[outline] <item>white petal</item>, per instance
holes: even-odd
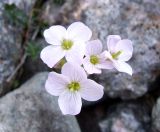
[[[57,25],[55,26],[51,26],[48,30],[47,28],[44,32],[45,41],[46,39],[47,43],[55,45],[60,45],[62,40],[63,40],[63,37],[64,39],[66,34],[66,30],[63,26]]]
[[[79,92],[80,92],[82,98],[88,101],[96,101],[103,97],[104,92],[103,91],[104,87],[103,89],[103,86],[99,85],[99,84],[92,80],[89,79],[87,80],[86,81],[81,83],[81,88]]]
[[[87,76],[84,70],[81,66],[74,64],[72,64],[68,62],[69,63],[64,64],[64,66],[62,68],[62,74],[70,78],[71,81],[79,81],[77,82],[87,79]]]
[[[115,48],[115,50],[116,52],[121,51],[123,52],[118,56],[118,59],[124,61],[128,61],[132,56],[133,50],[132,41],[125,39],[121,40],[117,43],[117,44]]]
[[[69,82],[65,76],[61,74],[57,74],[56,72],[50,72],[48,76],[48,80],[47,78],[45,85],[46,91],[52,95],[59,96],[65,89],[68,83]]]
[[[76,63],[76,64],[81,65],[82,63],[83,58],[85,53],[85,44],[84,43],[82,44],[74,44],[71,50],[67,51],[66,56],[65,56],[67,61],[69,62]]]
[[[102,51],[102,44],[100,40],[92,40],[94,41],[90,41],[86,43],[86,55],[96,55],[101,53]]]
[[[97,64],[96,67],[102,69],[113,69],[114,67],[112,62],[110,61],[102,61],[104,62],[100,62],[100,64]]]
[[[65,50],[64,52],[60,46],[54,46],[50,45],[50,46],[45,47],[41,52],[40,56],[44,63],[48,65],[48,67],[52,68],[55,64],[63,58],[65,54]]]
[[[69,39],[74,40],[78,40],[84,42],[88,41],[88,39],[89,41],[92,35],[92,31],[89,29],[90,28],[81,22],[75,22],[69,26],[67,30],[67,32]]]
[[[113,63],[111,60],[113,60],[110,58],[112,58],[109,52],[107,51],[105,51],[99,55],[100,59],[100,63],[96,65],[97,68],[104,69],[113,69],[114,68]]]
[[[121,37],[118,35],[109,35],[107,38],[107,44],[109,52],[114,52],[117,42],[121,40]]]
[[[83,64],[84,68],[88,74],[94,74],[92,73],[100,74],[101,72],[101,70],[100,69],[96,67],[97,66],[90,63],[90,58],[89,57],[85,57],[83,61]]]
[[[80,94],[77,92],[70,92],[69,90],[65,90],[59,97],[58,102],[61,110],[64,115],[68,114],[71,115],[75,115],[79,114],[82,106],[82,103]]]
[[[132,75],[132,69],[130,65],[125,62],[119,61],[113,61],[113,63],[115,67],[118,71],[128,73],[130,75]]]

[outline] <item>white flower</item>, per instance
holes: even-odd
[[[55,72],[53,72],[49,73],[49,75],[45,85],[45,87],[48,93],[55,96],[59,96],[58,102],[62,113],[66,115],[66,114],[75,115],[79,113],[81,109],[82,103],[81,97],[86,100],[91,101],[95,101],[100,99],[103,95],[103,86],[100,85],[93,81],[94,80],[87,79],[87,76],[83,68],[78,65],[74,65],[70,63],[66,63],[62,68],[62,74],[58,74]]]
[[[84,56],[85,48],[85,42],[86,42],[91,39],[92,34],[91,30],[85,25],[83,23],[79,22],[74,22],[76,23],[71,24],[67,29],[60,25],[52,26],[48,29],[44,31],[44,35],[46,42],[52,45],[48,46],[41,51],[41,55],[40,56],[44,63],[45,63],[51,68],[59,61],[64,57],[66,57],[66,60],[77,64],[82,64],[82,60]]]
[[[85,57],[83,61],[83,65],[85,70],[86,70],[88,74],[92,74],[95,73],[99,74],[101,73],[101,69],[112,69],[113,67],[111,62],[109,60],[107,63],[105,56],[105,52],[102,53],[102,44],[100,40],[92,40],[94,41],[89,41],[86,45],[86,50]]]
[[[132,75],[132,69],[130,65],[125,62],[128,61],[132,56],[133,50],[132,41],[131,41],[127,39],[125,39],[121,40],[121,37],[117,35],[109,35],[107,39],[107,41],[108,51],[105,51],[106,53],[107,60],[110,60],[112,63],[114,68],[115,67],[118,71],[128,73],[130,75]]]

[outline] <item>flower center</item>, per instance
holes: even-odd
[[[95,55],[91,55],[90,58],[90,62],[94,65],[98,64],[99,62],[99,58]]]
[[[117,52],[112,54],[112,58],[115,59],[119,58],[118,57],[122,52],[123,51],[119,51]]]
[[[70,82],[72,83],[68,84],[68,89],[71,91],[78,91],[80,88],[80,84],[77,82]]]
[[[73,41],[67,39],[63,39],[62,44],[61,45],[62,49],[67,50],[71,49],[71,48],[73,45]]]

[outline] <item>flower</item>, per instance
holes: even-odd
[[[83,65],[85,70],[86,70],[88,74],[92,74],[95,73],[99,74],[101,73],[101,69],[112,69],[112,67],[113,67],[111,62],[109,60],[108,62],[104,59],[106,59],[105,56],[105,52],[102,53],[102,44],[100,40],[92,40],[94,41],[89,41],[86,45],[86,50],[85,57],[83,61]]]
[[[87,76],[84,70],[81,66],[69,63],[68,61],[62,68],[62,74],[59,74],[55,72],[50,72],[48,78],[46,82],[45,87],[48,93],[55,96],[59,96],[58,102],[59,104],[60,110],[61,108],[62,113],[66,115],[66,114],[75,115],[79,113],[80,113],[82,102],[81,98],[82,98],[88,101],[95,101],[100,99],[103,95],[103,86],[100,85],[94,81],[89,79],[87,79]]]
[[[41,52],[40,56],[44,63],[45,63],[51,68],[59,61],[64,57],[65,57],[67,61],[72,62],[78,64],[82,64],[82,60],[84,56],[85,48],[85,42],[86,42],[91,39],[92,34],[91,30],[85,25],[81,22],[74,22],[74,23],[70,25],[67,29],[60,25],[52,26],[44,31],[44,36],[47,43],[51,44],[43,49]]]
[[[125,62],[127,61],[132,57],[133,49],[132,42],[133,41],[126,39],[121,40],[121,37],[117,35],[110,35],[107,37],[107,41],[108,51],[105,51],[106,56],[107,58],[107,62],[109,59],[112,63],[113,67],[117,69],[118,71],[128,73],[130,75],[132,75],[132,69],[130,65]]]

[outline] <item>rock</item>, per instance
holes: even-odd
[[[152,127],[155,131],[159,132],[160,130],[160,124],[159,126],[160,122],[160,98],[158,98],[157,102],[153,108],[152,113]]]
[[[82,10],[81,15],[81,20],[90,27],[93,31],[93,39],[100,38],[104,45],[104,50],[106,47],[106,38],[108,35],[115,34],[121,35],[123,39],[127,38],[132,40],[133,42],[134,51],[132,59],[128,62],[133,68],[134,73],[132,77],[124,73],[120,73],[115,71],[104,70],[103,74],[97,76],[98,81],[105,86],[105,90],[106,94],[112,98],[116,98],[119,97],[123,99],[128,99],[140,97],[146,93],[149,89],[148,85],[155,81],[155,80],[160,74],[160,15],[160,11],[159,9],[160,5],[160,1],[154,0],[151,1],[147,0],[113,0],[115,1],[109,0],[100,0],[96,1],[86,0],[86,3],[88,3],[88,7]],[[82,7],[85,2],[82,2]]]
[[[146,132],[150,131],[150,122],[149,111],[148,107],[143,104],[134,103],[128,102],[130,103],[125,103],[119,104],[110,108],[109,108],[106,119],[105,119],[99,123],[99,124],[101,131],[102,132]]]
[[[66,116],[62,115],[57,102],[57,98],[52,96],[45,91],[44,84],[46,80],[48,73],[43,72],[45,73],[40,73],[36,75],[28,81],[18,89],[12,92],[11,92],[2,98],[0,100],[0,126],[1,131],[8,132],[80,132],[80,130],[76,120],[74,116]]]
[[[43,20],[49,24],[50,25],[56,24],[60,24],[65,25],[71,22],[73,22],[81,19],[79,17],[81,12],[80,10],[78,13],[77,8],[78,6],[80,9],[80,1],[78,0],[77,1],[71,0],[65,0],[64,3],[63,3],[59,5],[55,4],[53,0],[48,0],[50,1],[47,1],[43,8],[45,8],[42,10],[44,10],[42,14],[42,16]]]
[[[11,15],[14,12],[10,9],[14,7],[9,8],[6,12],[5,6],[4,8],[6,1],[1,1],[0,4],[0,96],[10,91],[11,87],[10,87],[14,82],[14,76],[12,79],[8,79],[14,72],[21,58],[22,54],[22,46],[21,48],[23,29],[24,31],[24,25],[22,25],[22,23],[19,25],[17,25],[13,22],[14,20],[8,16],[6,15]],[[22,8],[21,4],[19,5],[17,5],[17,8],[21,9],[24,13],[26,10],[26,9],[30,8],[33,6],[33,2],[29,4],[29,1],[27,0],[28,4],[24,4],[26,5]],[[12,12],[11,14],[8,14],[9,11]],[[22,3],[23,0],[21,0],[21,3]],[[8,19],[10,18],[11,20]],[[19,18],[18,21],[19,23]],[[15,1],[17,0],[13,0]],[[21,19],[23,19],[22,17]]]

